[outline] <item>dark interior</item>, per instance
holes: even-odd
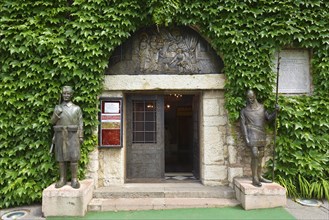
[[[165,173],[180,172],[185,172],[192,173],[193,169],[193,112],[192,108],[193,100],[193,95],[170,94],[172,95],[166,95],[164,100],[165,102]]]

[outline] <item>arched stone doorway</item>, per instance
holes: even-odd
[[[225,79],[223,72],[223,61],[200,35],[189,27],[158,28],[150,27],[141,29],[123,44],[117,48],[110,59],[109,66],[105,78],[103,97],[122,97],[124,105],[124,117],[123,148],[117,149],[100,149],[100,174],[99,178],[103,184],[135,180],[147,182],[151,179],[164,180],[165,173],[174,172],[191,173],[196,179],[200,179],[205,184],[217,185],[227,182],[227,171],[225,163],[226,114],[224,108],[224,94],[223,90]]]

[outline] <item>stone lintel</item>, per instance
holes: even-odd
[[[90,179],[80,181],[80,189],[74,189],[68,184],[61,188],[57,189],[54,184],[51,185],[44,190],[43,189],[42,202],[42,211],[45,217],[52,216],[82,216],[86,215],[88,203],[91,201],[94,187],[94,180]]]
[[[276,183],[262,183],[262,187],[257,187],[253,186],[251,178],[234,178],[234,187],[236,194],[237,199],[241,202],[242,206],[245,210],[256,209],[267,208],[282,207],[286,206],[286,189],[280,185]]]
[[[170,90],[168,89],[177,90],[201,90],[224,89],[225,81],[225,74],[201,74],[199,75],[106,75],[105,77],[104,90],[108,91],[112,91],[143,90]]]

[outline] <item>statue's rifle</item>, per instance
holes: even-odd
[[[52,141],[49,152],[51,154],[53,151],[55,138],[53,135]],[[60,105],[62,100],[61,99],[61,93],[59,96],[59,103],[58,104]]]
[[[278,111],[277,113],[276,111],[276,116],[274,120],[274,137],[273,150],[272,167],[272,180],[274,183],[274,179],[275,163],[275,149],[276,145],[277,129],[277,122],[276,120]],[[279,79],[280,61],[281,57],[280,56],[280,51],[278,51],[277,60],[277,68],[276,85],[276,93],[275,108],[277,108],[278,102],[278,97]],[[277,111],[277,109],[274,110]]]

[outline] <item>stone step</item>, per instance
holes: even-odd
[[[235,198],[235,193],[233,189],[227,186],[205,186],[200,183],[139,183],[128,183],[130,184],[119,185],[121,186],[115,185],[106,187],[102,187],[95,190],[93,194],[93,198],[105,199],[134,198],[214,198],[231,199]]]
[[[146,210],[160,210],[167,209],[190,208],[208,208],[221,207],[236,206],[241,203],[235,199],[217,198],[117,198],[109,199],[95,198],[88,204],[88,211],[123,211]]]
[[[183,183],[129,183],[122,185],[115,185],[96,189],[93,194],[93,198],[88,207],[88,211],[106,211],[129,210],[145,210],[164,209],[187,208],[215,207],[234,206],[241,204],[235,198],[235,193],[233,189],[227,186],[205,186],[198,182],[185,182]]]

